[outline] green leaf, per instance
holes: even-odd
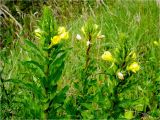
[[[58,55],[58,53],[55,58],[52,59],[55,59],[51,62],[50,67],[51,72],[52,71],[56,65],[61,64],[61,63],[64,59],[66,56],[66,52],[63,53]]]
[[[60,65],[57,69],[56,67],[57,70],[53,73],[51,74],[49,78],[49,82],[51,86],[56,83],[57,83],[57,82],[60,78],[62,74],[62,72],[64,68],[64,61],[61,65],[61,67]]]
[[[123,108],[127,108],[134,107],[136,105],[145,103],[144,102],[144,98],[139,98],[141,99],[130,100],[132,99],[125,99],[119,103],[119,106]]]
[[[50,92],[53,93],[55,93],[57,89],[58,85],[56,84],[54,85],[50,88]]]
[[[92,111],[88,110],[83,110],[82,112],[81,110],[81,114],[83,118],[84,119],[94,119],[94,114],[93,116]]]
[[[62,72],[64,68],[64,59],[66,56],[66,52],[62,54],[55,60],[50,64],[49,69],[50,73],[49,74],[49,83],[51,86],[55,84],[60,78],[62,74]]]
[[[33,43],[29,40],[25,40],[24,42],[31,48],[32,48],[32,53],[33,52],[36,54],[33,54],[37,56],[41,59],[44,60],[45,58],[43,54],[39,48]],[[29,49],[23,48],[24,49],[29,52],[31,52],[31,51],[27,50]]]
[[[53,59],[55,59],[56,58],[58,54],[61,54],[65,53],[65,50],[54,50],[51,54],[50,58],[51,57]]]
[[[74,84],[74,88],[79,89],[80,89],[79,83],[77,82],[72,83]]]
[[[86,110],[92,110],[93,108],[92,103],[81,103],[82,106],[85,107]]]
[[[55,59],[57,56],[58,55],[66,54],[71,48],[66,49],[64,50],[60,50],[62,46],[62,45],[59,46],[57,46],[59,47],[51,52],[51,56],[49,56],[53,59]]]
[[[7,82],[18,83],[22,83],[22,81],[17,79],[8,79],[2,82]]]
[[[139,111],[143,111],[144,109],[144,105],[142,104],[137,104],[139,105],[135,105],[134,108],[133,106],[134,110]]]
[[[38,68],[40,69],[43,74],[44,75],[45,75],[44,70],[44,69],[43,65],[41,65],[37,62],[32,60],[30,61],[26,61],[22,63],[25,65],[32,64]]]
[[[69,86],[65,86],[55,97],[54,101],[57,103],[61,103],[64,102],[65,98],[66,98],[66,94],[69,88]]]
[[[39,97],[37,98],[42,98],[43,97],[41,89],[38,87],[37,86],[34,82],[30,83],[25,83],[24,81],[15,79],[9,79],[4,81],[7,82],[17,83],[24,86],[25,87],[27,88],[25,89],[31,90],[35,96]]]
[[[45,87],[47,83],[46,78],[44,77],[38,77],[38,78],[40,81],[42,87]]]
[[[38,51],[40,51],[36,45],[29,40],[25,40],[24,42],[29,46],[34,49]]]
[[[49,103],[50,107],[51,108],[52,108],[56,102],[57,103],[62,104],[64,101],[66,97],[66,94],[69,88],[69,86],[65,86],[60,92],[56,94],[54,98],[51,98],[50,105]]]
[[[120,93],[125,93],[126,91],[131,89],[131,87],[137,84],[137,81],[130,83],[125,83],[127,84],[123,85],[120,91],[122,92]]]
[[[42,96],[41,88],[40,90],[36,85],[37,84],[29,83],[24,83],[25,87],[33,92],[33,94],[37,96],[39,98],[43,97]]]

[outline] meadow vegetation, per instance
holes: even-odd
[[[155,0],[41,0],[39,1],[3,1],[0,7],[1,13],[0,46],[0,118],[3,119],[64,119],[87,119],[126,120],[156,120],[160,119],[160,33],[159,29],[160,27],[160,4]]]

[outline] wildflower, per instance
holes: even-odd
[[[113,60],[112,54],[108,51],[105,51],[102,56],[101,56],[103,60],[109,61],[112,62]]]
[[[118,72],[117,75],[119,79],[123,80],[124,78],[124,74],[123,76],[122,72]]]
[[[139,71],[140,67],[138,63],[137,62],[133,62],[128,68],[128,70],[129,70],[135,73],[138,71]]]
[[[91,43],[88,39],[87,44],[88,47]]]
[[[82,39],[80,35],[78,34],[77,33],[76,38],[77,40],[81,40]]]
[[[65,27],[59,27],[58,30],[58,34],[62,34],[66,32],[66,31]]]
[[[69,36],[68,31],[67,33],[65,27],[59,27],[58,29],[58,33],[61,39],[68,39]]]
[[[65,39],[65,40],[69,38],[69,33],[67,32],[66,31],[65,27],[59,27],[58,30],[58,35],[54,36],[51,40],[51,43],[49,47],[50,48],[54,45],[58,44],[61,40],[61,39]]]
[[[61,37],[59,36],[55,36],[51,39],[51,43],[50,47],[52,47],[52,46],[57,44],[61,41]]]
[[[159,44],[157,41],[155,41],[152,43],[156,46],[160,45]]]
[[[61,39],[63,39],[67,40],[69,37],[69,33],[67,32],[65,32],[59,35]]]
[[[35,29],[34,32],[36,36],[37,37],[41,37],[42,31],[39,27],[38,29]]]

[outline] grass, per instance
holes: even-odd
[[[51,7],[44,12],[38,10],[38,17],[32,13],[23,19],[23,31],[13,27],[14,23],[10,26],[8,25],[7,30],[12,32],[6,32],[3,28],[0,34],[5,33],[4,37],[7,41],[1,49],[0,54],[1,102],[1,118],[4,119],[89,119],[149,119],[153,120],[160,119],[160,88],[160,53],[159,11],[160,7],[155,0],[137,0],[133,1],[125,0],[114,0],[105,1],[100,4],[90,1],[77,4],[73,2],[72,5],[66,1],[62,4],[59,3],[55,9]],[[57,34],[58,26],[66,26],[69,35],[69,39],[55,46],[51,49],[46,48],[50,43],[50,39]],[[35,36],[34,31],[38,26],[47,33],[40,39],[45,41],[43,45]],[[104,61],[101,56],[105,51],[109,51],[112,55],[114,61]],[[135,73],[128,68],[134,61],[141,67]],[[96,38],[99,31],[106,37],[102,39]],[[82,39],[77,41],[76,34],[81,35]],[[55,2],[49,1],[46,3],[55,6]],[[124,78],[120,79],[118,72],[122,73]],[[56,24],[51,14],[54,13],[56,20]],[[85,33],[80,29],[84,26]],[[87,46],[89,39],[92,43]],[[99,28],[94,28],[96,23]],[[137,57],[132,57],[134,52]],[[73,7],[65,8],[70,5]],[[25,39],[29,39],[28,43]],[[59,16],[58,12],[62,13]],[[40,79],[43,83],[39,82]]]

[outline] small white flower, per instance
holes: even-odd
[[[124,75],[120,72],[118,72],[117,75],[119,79],[123,80],[124,79]]]
[[[76,38],[77,40],[81,40],[83,38],[78,34],[77,33]]]
[[[90,41],[87,41],[87,46],[89,46],[91,44]]]

